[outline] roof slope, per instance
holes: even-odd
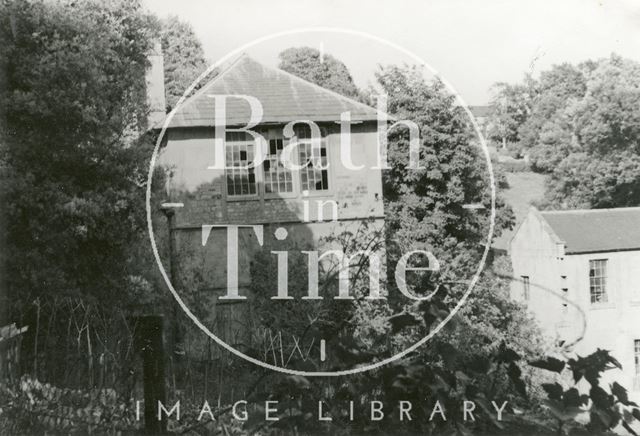
[[[640,207],[625,208],[557,211],[540,211],[541,215],[550,226],[558,237],[566,243],[565,253],[570,254],[595,252],[618,251],[640,249]]]
[[[209,95],[224,94],[253,96],[259,100],[263,108],[262,123],[284,123],[299,119],[315,121],[339,121],[341,112],[350,111],[352,120],[356,121],[377,120],[377,111],[373,108],[306,81],[282,70],[265,66],[243,54],[225,70],[215,77],[195,94],[184,102],[172,119],[168,127],[214,126],[214,107],[213,100]],[[226,125],[246,125],[250,118],[250,108],[248,102],[239,98],[226,99]]]

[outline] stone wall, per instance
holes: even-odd
[[[228,199],[226,193],[224,171],[207,169],[213,156],[213,129],[207,128],[171,129],[167,134],[167,143],[159,158],[159,164],[172,169],[171,178],[168,188],[172,202],[183,202],[185,207],[177,211],[176,222],[177,227],[222,223],[253,223],[298,222],[303,221],[303,196],[298,176],[294,173],[294,192],[280,198],[269,197],[262,194],[263,188],[258,182],[258,190],[260,194],[251,199]],[[313,192],[308,196],[310,221],[317,220],[317,202],[335,201],[338,205],[338,218],[349,220],[373,217],[383,218],[381,171],[370,169],[377,164],[377,131],[374,123],[352,125],[352,158],[354,165],[365,165],[365,169],[354,171],[345,168],[340,161],[340,136],[337,124],[322,126],[327,133],[325,140],[328,148],[329,174],[329,190],[325,192]],[[330,219],[332,206],[324,205],[325,217]],[[268,132],[283,128],[269,127]],[[264,128],[260,133],[267,134]]]

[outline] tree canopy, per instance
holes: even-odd
[[[348,97],[355,98],[359,97],[359,92],[353,80],[351,75],[343,62],[328,54],[321,54],[319,50],[308,47],[293,47],[283,51],[279,55],[279,68],[318,85]]]
[[[206,70],[207,65],[204,56],[202,45],[191,26],[174,15],[165,19],[160,21],[160,32],[162,48],[164,59],[165,92],[167,107],[170,111],[186,90],[197,77]]]
[[[2,33],[5,82],[1,96],[3,119],[1,159],[5,169],[3,177],[7,251],[17,254],[7,259],[8,284],[15,303],[39,296],[81,296],[95,300],[126,296],[126,288],[138,267],[129,261],[131,242],[138,239],[144,224],[143,191],[149,149],[141,145],[146,122],[146,96],[145,71],[152,38],[156,31],[155,19],[144,12],[139,2],[113,0],[81,2],[44,2],[16,1],[5,4],[0,23]]]
[[[491,123],[492,127],[489,132],[489,138],[497,143],[501,143],[503,147],[504,145],[518,143],[520,139],[519,133],[519,129],[529,115],[529,90],[527,86],[518,84],[513,85],[507,83],[501,82],[494,85],[493,90],[493,96],[490,105],[492,109],[491,116]]]
[[[409,245],[419,241],[430,247],[440,247],[443,251],[442,256],[450,256],[450,248],[457,247],[460,252],[476,252],[488,229],[487,213],[471,212],[462,205],[473,203],[482,204],[488,211],[490,207],[490,194],[488,172],[479,148],[474,141],[465,113],[454,104],[454,97],[448,94],[441,82],[427,83],[418,68],[390,66],[380,70],[377,75],[378,82],[387,95],[389,112],[399,119],[408,119],[416,122],[420,130],[420,157],[423,170],[408,169],[409,149],[408,129],[396,128],[389,133],[389,164],[392,169],[383,174],[384,192],[388,228]],[[512,225],[513,218],[511,210],[498,195],[496,233]]]
[[[566,208],[589,208],[635,206],[640,205],[640,171],[638,154],[640,150],[640,115],[637,109],[640,102],[640,64],[616,55],[575,65],[565,64],[555,66],[541,74],[538,80],[527,78],[524,84],[508,86],[528,88],[527,98],[520,96],[518,102],[527,108],[526,118],[516,120],[517,134],[514,138],[519,146],[529,155],[534,170],[550,175],[545,202],[545,207]]]
[[[466,284],[477,267],[486,241],[490,195],[486,166],[471,133],[465,113],[439,82],[426,82],[418,67],[389,66],[379,69],[376,79],[388,97],[388,110],[396,119],[415,121],[420,131],[419,155],[423,170],[409,169],[409,131],[398,126],[389,132],[388,158],[391,169],[383,173],[385,212],[385,247],[388,272],[393,271],[400,255],[411,250],[422,249],[432,251],[441,263],[441,272],[407,277],[407,284],[416,295],[424,295],[436,291],[433,298],[418,303],[398,296],[392,273],[386,282],[388,293],[383,322],[378,328],[331,336],[339,342],[331,345],[335,367],[342,368],[345,364],[372,363],[414,344],[432,331],[450,312],[466,289]],[[420,401],[424,398],[437,398],[447,407],[454,407],[460,399],[513,398],[518,392],[526,394],[514,356],[534,356],[540,346],[534,325],[524,309],[508,296],[509,279],[500,275],[508,270],[503,258],[496,267],[498,274],[487,268],[470,298],[450,323],[426,344],[407,357],[376,371],[350,376],[348,383],[340,379],[323,380],[299,377],[275,382],[271,388],[274,396],[300,395],[302,412],[293,416],[288,425],[305,430],[317,427],[302,418],[317,409],[317,404],[307,404],[305,400],[322,394],[330,406],[355,395],[363,399],[374,399],[392,403],[399,398]],[[483,417],[472,425],[452,422],[430,423],[428,417],[416,420],[405,427],[409,432],[437,434],[459,430],[495,428]],[[350,430],[384,434],[397,428],[398,423],[391,417],[387,420],[374,423],[357,420],[349,423]],[[496,228],[498,233],[513,223],[512,211],[498,198]],[[253,282],[261,284],[268,280],[267,273],[256,271]],[[334,422],[325,424],[326,432],[340,432],[339,425]],[[463,206],[472,203],[484,205],[485,210],[470,210]],[[328,406],[335,421],[340,422],[340,413]],[[306,323],[306,316],[290,317]],[[280,316],[271,310],[270,316]]]

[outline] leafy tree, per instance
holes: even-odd
[[[164,60],[165,91],[168,110],[172,109],[188,87],[207,67],[202,46],[190,24],[182,21],[176,16],[170,16],[160,22],[161,29],[160,33]]]
[[[17,255],[8,258],[8,285],[14,302],[29,302],[38,296],[81,297],[88,301],[127,301],[127,288],[138,274],[140,266],[129,257],[132,243],[144,234],[143,184],[146,177],[149,140],[140,134],[145,130],[146,108],[145,70],[152,37],[156,31],[154,18],[145,13],[139,3],[118,0],[81,2],[69,1],[57,3],[21,0],[3,4],[0,25],[5,55],[5,86],[2,90],[2,161],[6,169],[5,190],[7,250]]]
[[[575,111],[575,127],[577,139],[582,149],[589,153],[599,155],[624,151],[640,153],[640,114],[637,109],[640,98],[640,63],[613,55],[609,58],[601,60],[590,71],[586,85],[586,91],[584,97],[577,103]]]
[[[531,93],[530,87],[525,84],[517,84],[513,85],[506,83],[496,83],[493,88],[493,96],[490,103],[491,111],[489,122],[489,138],[505,147],[509,144],[514,144],[519,142],[519,130],[529,116]]]
[[[470,211],[462,206],[472,203],[482,204],[487,211],[490,206],[488,174],[477,146],[473,141],[465,113],[454,105],[454,98],[445,92],[442,83],[427,84],[418,69],[391,66],[378,72],[378,81],[388,95],[388,107],[390,112],[399,119],[408,119],[416,122],[420,130],[420,161],[424,169],[409,169],[409,135],[407,129],[395,128],[389,134],[389,147],[388,156],[390,169],[383,175],[387,230],[404,253],[417,243],[432,250],[441,263],[452,265],[461,261],[449,262],[459,254],[468,258],[469,267],[478,259],[480,243],[486,236],[489,221],[487,213]],[[499,196],[496,205],[497,209],[496,234],[512,225],[513,215],[509,208]],[[457,274],[465,274],[459,270],[461,265],[456,265]]]
[[[442,434],[448,432],[512,432],[496,420],[489,402],[507,400],[532,408],[525,384],[527,376],[516,362],[523,356],[534,357],[540,347],[531,319],[519,305],[509,299],[507,278],[489,271],[484,276],[469,300],[452,320],[430,342],[405,358],[379,370],[337,379],[271,376],[261,380],[264,394],[255,396],[255,401],[278,400],[285,411],[276,425],[280,428],[336,434],[362,433],[385,434],[396,432],[400,424],[411,434]],[[392,169],[384,173],[384,195],[386,214],[385,240],[388,269],[393,272],[400,253],[422,248],[432,251],[441,263],[442,272],[407,279],[410,289],[420,296],[435,291],[430,301],[417,302],[398,297],[399,291],[392,287],[393,275],[387,280],[388,296],[381,329],[336,336],[331,346],[333,368],[371,363],[395,354],[430,333],[451,311],[466,287],[457,282],[467,280],[477,266],[488,226],[487,213],[468,211],[463,203],[489,204],[487,180],[463,113],[439,83],[427,84],[417,68],[391,66],[380,70],[377,77],[381,87],[388,92],[389,112],[399,119],[411,119],[419,125],[421,133],[419,154],[425,170],[408,169],[409,136],[406,130],[397,127],[389,133],[389,162]],[[351,421],[345,413],[345,403],[354,398],[364,401],[378,400],[391,407],[383,421],[370,421],[365,411]],[[479,409],[476,423],[465,423],[457,412],[463,399],[476,400]],[[409,400],[419,405],[412,422],[399,423],[397,406],[399,400]],[[440,402],[448,412],[446,420],[429,421],[430,408],[424,405],[424,398]],[[508,227],[512,221],[511,211],[499,200],[497,229]],[[326,409],[334,421],[317,423],[318,398],[325,399]],[[260,284],[268,282],[263,271],[253,282]],[[304,321],[306,316],[287,315],[291,320]],[[495,265],[501,271],[507,267]]]
[[[566,128],[571,115],[570,109],[573,102],[583,96],[586,90],[585,73],[591,65],[586,63],[577,67],[569,64],[554,65],[549,71],[542,72],[539,81],[528,75],[518,84],[498,83],[494,86],[494,96],[490,104],[492,108],[490,139],[529,155],[535,170],[549,173],[560,160],[568,154],[571,148],[571,130]]]
[[[326,54],[322,55],[319,50],[308,47],[301,47],[297,48],[290,48],[285,50],[279,54],[279,68],[318,85],[348,97],[355,98],[359,98],[359,91],[344,63],[330,55]]]
[[[538,81],[527,77],[522,85],[507,85],[512,88],[523,87],[529,89],[529,97],[520,96],[515,99],[528,108],[528,116],[517,128],[518,145],[530,156],[533,170],[550,174],[547,192],[541,207],[569,208],[578,207],[590,208],[632,206],[640,204],[640,186],[638,161],[637,156],[640,150],[640,116],[637,110],[640,99],[640,64],[612,54],[609,58],[586,62],[576,65],[565,64],[557,65],[542,73]]]
[[[542,206],[567,209],[580,208],[605,208],[631,206],[636,206],[640,204],[640,196],[639,192],[640,182],[638,175],[640,168],[640,155],[625,150],[624,152],[606,154],[598,157],[584,152],[572,153],[560,162],[558,166],[551,175],[547,185],[547,190]]]
[[[585,207],[589,208],[635,206],[640,205],[640,161],[638,157],[640,150],[640,118],[637,108],[640,103],[640,64],[614,55],[589,66],[586,84],[586,90],[582,98],[569,103],[558,129],[558,141],[565,150],[563,159],[554,164],[545,200],[547,205],[553,207]]]
[[[519,135],[521,139],[521,145],[526,149],[531,149],[536,147],[541,139],[545,124],[555,122],[557,116],[563,112],[574,100],[582,97],[586,91],[585,76],[586,65],[575,66],[566,64],[555,65],[548,71],[542,72],[539,81],[534,81],[530,78],[525,80],[531,92],[530,103],[530,115],[519,129]]]

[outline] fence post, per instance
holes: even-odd
[[[164,404],[166,399],[163,336],[163,320],[161,316],[153,315],[136,317],[136,337],[138,348],[142,356],[143,370],[144,410],[145,434],[159,434],[166,433],[166,418],[163,414],[158,420],[158,400]]]
[[[8,380],[15,381],[19,379],[20,349],[23,335],[28,329],[28,325],[18,329],[14,323],[6,326],[0,326],[0,381]]]

